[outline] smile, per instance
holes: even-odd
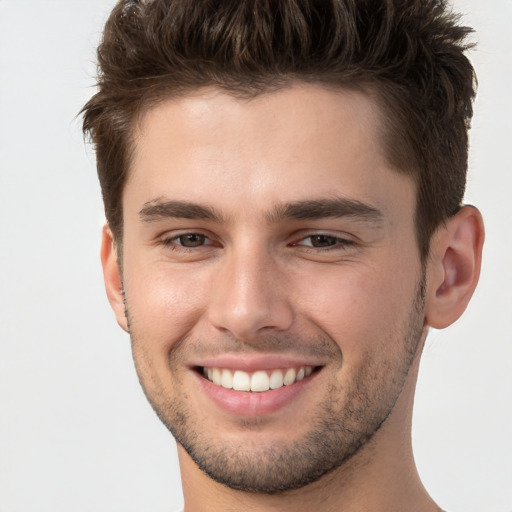
[[[234,370],[223,368],[219,368],[203,367],[202,373],[204,377],[217,386],[227,389],[232,389],[236,391],[251,392],[264,392],[270,389],[278,389],[284,386],[289,386],[310,376],[313,372],[315,368],[312,366],[302,366],[297,368],[277,369],[269,371],[261,370],[250,373],[240,370]]]

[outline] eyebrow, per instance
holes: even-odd
[[[332,198],[328,199],[307,200],[278,204],[267,215],[267,222],[276,223],[286,220],[311,220],[325,218],[341,218],[346,217],[369,223],[381,224],[384,218],[383,213],[376,208],[360,201],[346,198]],[[151,222],[167,218],[177,218],[195,220],[207,220],[220,223],[224,221],[223,215],[214,208],[210,206],[187,201],[167,200],[160,198],[146,202],[140,211],[139,216],[143,222]]]
[[[384,214],[378,209],[372,206],[357,200],[336,197],[336,198],[312,200],[307,200],[281,204],[276,206],[268,216],[269,222],[278,222],[285,219],[302,220],[328,218],[342,218],[346,217],[361,221],[370,223],[381,224],[384,219]]]
[[[143,208],[139,212],[139,216],[143,222],[151,222],[166,218],[178,218],[196,220],[208,220],[218,222],[222,222],[222,215],[213,208],[209,206],[199,204],[186,201],[169,200],[155,199],[144,204]]]

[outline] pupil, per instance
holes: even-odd
[[[188,247],[195,247],[200,246],[204,244],[205,237],[204,235],[196,234],[186,234],[188,235],[184,235],[180,236],[180,241],[181,245]]]
[[[336,239],[334,237],[325,235],[317,235],[312,237],[312,245],[315,247],[322,247],[331,246],[335,244],[336,243]]]

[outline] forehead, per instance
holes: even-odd
[[[328,88],[318,85],[296,84],[277,91],[262,93],[250,98],[240,98],[214,87],[199,89],[182,96],[178,96],[159,103],[145,112],[135,129],[138,156],[143,156],[148,142],[152,145],[180,144],[187,138],[187,148],[195,141],[197,150],[198,145],[226,146],[231,143],[239,149],[255,148],[256,144],[262,144],[268,152],[278,145],[282,154],[285,145],[293,149],[302,142],[316,142],[315,147],[323,140],[325,146],[341,143],[346,146],[360,141],[363,130],[365,138],[372,139],[372,147],[380,152],[381,144],[377,144],[381,128],[380,109],[372,98],[364,93],[351,90]],[[314,149],[309,144],[301,149]],[[193,140],[188,139],[188,135],[194,135]],[[246,145],[239,145],[245,139]]]
[[[387,191],[383,185],[390,182],[410,188],[410,179],[389,168],[383,153],[380,134],[381,124],[379,107],[369,96],[361,92],[328,89],[317,85],[297,85],[279,91],[262,94],[250,99],[240,99],[214,88],[203,89],[184,96],[167,100],[150,109],[141,119],[135,130],[135,152],[125,192],[135,190],[140,204],[163,196],[203,203],[213,203],[221,198],[226,208],[231,202],[235,206],[247,205],[247,201],[270,208],[278,202],[304,200],[328,195],[345,196],[371,203],[386,201],[386,194],[395,194],[392,190]]]

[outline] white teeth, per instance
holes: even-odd
[[[213,383],[219,386],[221,386],[221,381],[222,379],[221,372],[218,368],[214,368],[212,372],[212,379]]]
[[[284,376],[283,382],[286,386],[290,385],[294,383],[296,378],[296,370],[293,368],[289,368],[286,372]]]
[[[252,375],[251,380],[251,391],[256,392],[262,392],[267,391],[270,387],[270,381],[269,377],[265,371],[257,371]]]
[[[203,376],[216,385],[228,389],[233,389],[237,391],[265,392],[271,389],[280,389],[283,385],[288,386],[300,381],[309,376],[313,371],[313,366],[306,366],[297,368],[288,368],[283,375],[283,370],[279,369],[274,370],[270,373],[262,370],[250,374],[244,371],[239,370],[233,371],[228,369],[212,368],[203,368]]]
[[[271,375],[270,377],[270,381],[269,385],[270,389],[277,389],[282,387],[283,385],[283,374],[281,370],[274,370]]]
[[[227,389],[231,389],[233,386],[233,377],[232,372],[226,369],[222,369],[221,380],[221,386]]]
[[[248,373],[241,371],[235,371],[233,378],[233,389],[240,391],[250,391],[251,385],[251,379]]]

